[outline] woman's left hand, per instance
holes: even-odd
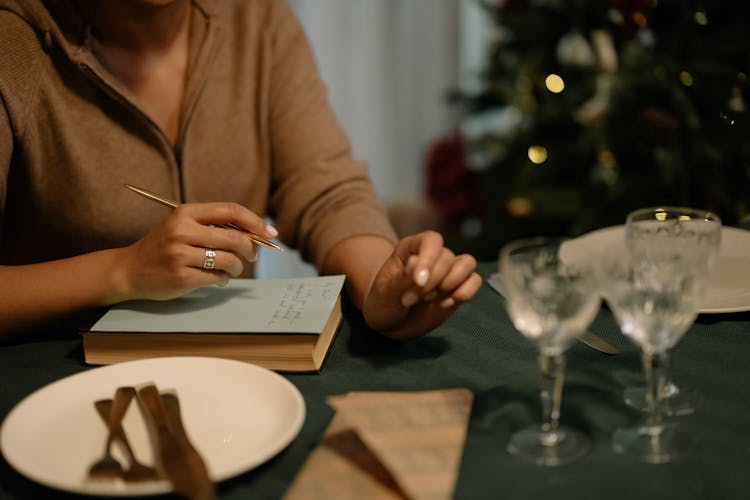
[[[389,337],[397,339],[410,339],[425,334],[440,324],[452,314],[458,306],[472,298],[481,286],[481,277],[475,272],[476,260],[469,254],[456,255],[443,246],[443,237],[435,231],[427,231],[401,239],[377,273],[364,301],[363,314],[369,326]]]

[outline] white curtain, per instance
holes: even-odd
[[[453,125],[444,97],[446,90],[457,85],[457,2],[453,0],[295,0],[293,4],[312,42],[323,78],[328,85],[332,104],[351,141],[355,155],[369,163],[371,175],[377,191],[386,202],[421,194],[423,183],[421,168],[425,146]]]
[[[482,41],[486,31],[485,16],[481,13],[476,0],[289,0],[304,26],[313,46],[321,74],[329,89],[329,98],[342,126],[350,138],[355,157],[368,163],[375,188],[387,205],[422,199],[424,190],[423,164],[426,151],[432,142],[455,128],[459,119],[445,102],[447,92],[458,87],[473,87],[484,56]],[[264,251],[258,271],[260,277],[312,274],[313,270],[296,262],[295,252],[286,252],[283,257]]]

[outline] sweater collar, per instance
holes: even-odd
[[[56,45],[60,47],[70,59],[77,63],[82,62],[88,57],[87,43],[89,43],[90,29],[72,0],[0,0],[0,10],[10,11],[22,19],[36,31],[46,46]],[[194,22],[202,23],[202,27],[198,31],[203,34],[195,42],[207,41],[205,36],[211,31],[210,26],[216,23],[217,17],[217,5],[207,0],[192,0],[196,13],[200,14]]]

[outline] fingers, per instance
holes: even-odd
[[[219,226],[229,224],[234,224],[256,234],[272,238],[278,235],[275,229],[249,210],[235,203],[207,203],[205,204],[189,204],[178,207],[166,221],[164,230],[168,232],[170,239],[200,248],[209,248],[231,252],[248,262],[256,262],[258,255],[258,249],[246,234],[237,230]]]
[[[411,307],[420,302],[437,302],[441,308],[450,309],[468,300],[477,292],[481,285],[481,277],[475,273],[476,261],[471,255],[465,254],[457,256],[450,250],[444,247],[442,238],[438,233],[426,232],[406,238],[398,245],[396,251],[404,263],[404,273],[412,278],[414,285],[404,292],[401,302],[404,307]]]
[[[176,210],[181,210],[188,216],[194,219],[199,223],[207,226],[233,224],[257,235],[269,238],[274,238],[278,236],[277,230],[272,226],[266,223],[264,219],[240,204],[223,202],[221,203],[199,203],[183,205]]]
[[[246,235],[239,231],[220,227],[199,225],[191,237],[185,242],[193,246],[213,249],[231,253],[241,258],[250,263],[255,262],[258,257],[258,251],[257,247]]]
[[[481,277],[475,272],[476,262],[472,256],[465,254],[456,257],[445,273],[438,275],[433,288],[430,283],[422,290],[424,302],[437,302],[441,308],[449,309],[468,301],[481,287]]]
[[[191,267],[199,268],[208,272],[215,272],[222,271],[232,277],[237,277],[241,275],[244,269],[244,263],[234,253],[221,250],[208,249],[200,249],[196,248],[196,258],[191,263]]]
[[[125,266],[127,275],[128,287],[136,298],[170,298],[199,287],[214,284],[226,284],[230,278],[242,276],[249,263],[256,262],[259,250],[243,231],[218,226],[231,223],[267,237],[276,234],[275,230],[249,210],[235,203],[210,203],[206,204],[188,204],[180,206],[132,247],[131,258]]]
[[[441,235],[434,231],[426,231],[415,235],[409,236],[401,240],[397,246],[395,252],[405,265],[405,270],[412,278],[417,285],[421,287],[425,286],[429,281],[433,266],[443,252],[443,239]],[[411,266],[407,265],[411,262]]]
[[[455,307],[470,300],[474,296],[481,286],[482,282],[482,279],[478,273],[472,272],[469,277],[451,292],[450,295],[442,299],[439,306],[446,309]]]
[[[130,299],[149,299],[164,300],[176,297],[201,286],[226,284],[230,278],[243,275],[248,264],[257,260],[258,249],[244,231],[220,226],[232,224],[263,237],[273,238],[277,236],[276,230],[251,211],[235,203],[182,204],[142,238],[122,251],[125,257],[120,264],[122,294]]]

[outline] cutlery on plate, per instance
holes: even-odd
[[[122,429],[121,422],[132,399],[135,393],[127,390],[129,388],[121,387],[116,390],[108,416],[107,422],[108,432],[107,438],[105,442],[105,448],[102,457],[92,464],[89,469],[89,477],[93,479],[111,479],[123,476],[123,469],[121,464],[112,455],[111,451],[112,445],[115,439],[117,429]]]
[[[619,354],[621,351],[597,335],[589,331],[586,331],[577,338],[577,340],[588,347],[600,352],[611,355]],[[492,289],[503,296],[502,284],[498,273],[492,273],[486,280]]]
[[[165,410],[168,424],[174,436],[179,442],[182,447],[185,448],[186,452],[195,456],[199,460],[203,461],[198,452],[189,439],[182,419],[179,400],[176,393],[172,392],[162,392],[160,395],[162,404]]]
[[[137,397],[149,430],[159,466],[171,483],[176,493],[192,500],[200,500],[214,498],[214,486],[208,475],[206,466],[201,456],[192,445],[184,431],[179,415],[175,419],[175,410],[179,413],[179,406],[175,404],[177,400],[171,401],[166,397],[166,405],[154,383],[140,385],[137,390]]]
[[[121,476],[125,481],[132,482],[137,482],[159,480],[161,476],[158,471],[154,468],[144,464],[137,460],[128,439],[122,426],[118,425],[115,429],[110,427],[110,431],[114,436],[114,441],[119,443],[124,450],[129,461],[129,467],[122,469]],[[109,421],[113,406],[113,400],[109,399],[95,401],[95,406],[100,416],[109,427]],[[132,393],[130,398],[136,395],[133,387],[127,387]]]

